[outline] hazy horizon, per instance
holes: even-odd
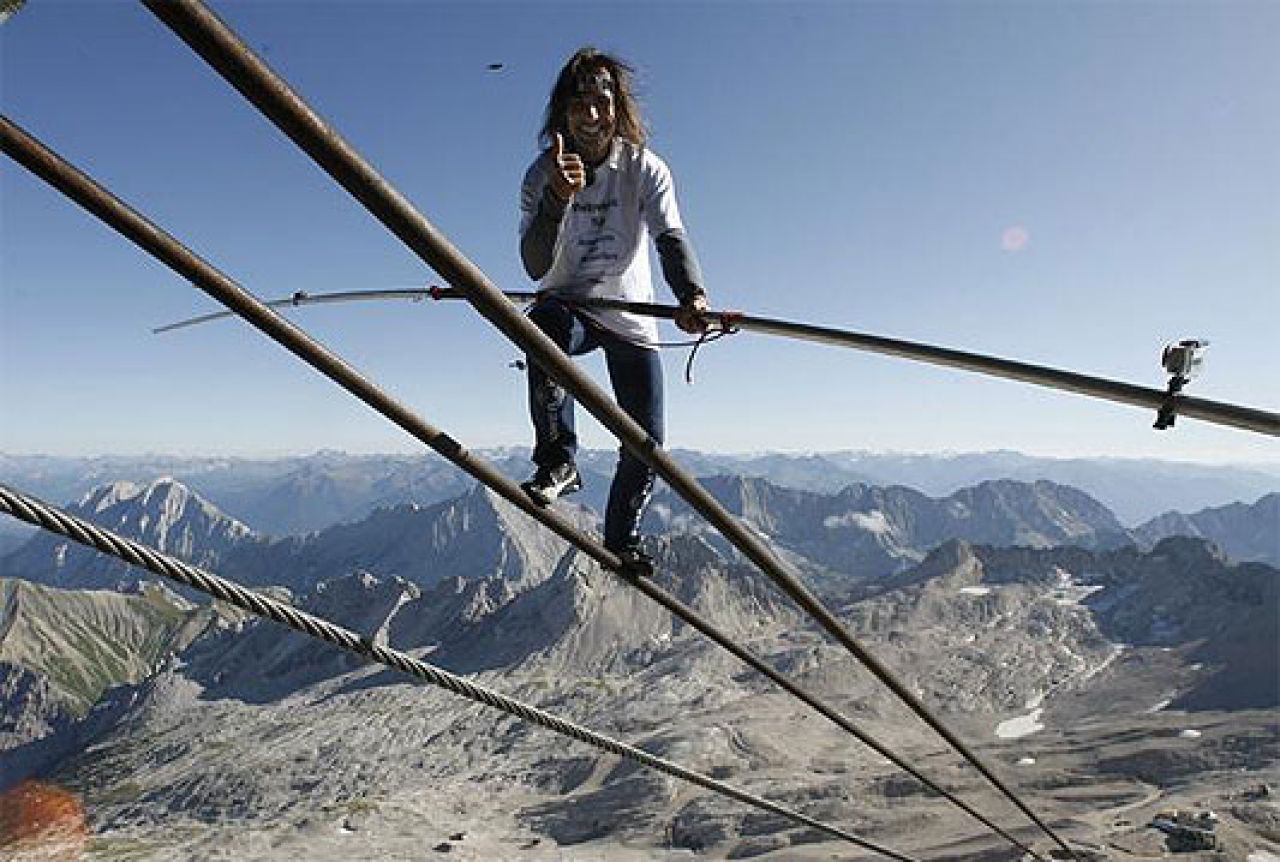
[[[1247,469],[1280,475],[1280,461],[1223,461],[1151,456],[1077,455],[1043,455],[1015,449],[957,450],[829,449],[813,449],[711,450],[688,447],[666,448],[676,458],[683,452],[703,456],[733,458],[851,456],[878,458],[952,459],[1007,456],[1031,460],[1142,463]],[[329,456],[365,458],[445,457],[424,445],[421,449],[355,451],[335,448],[321,448],[308,450],[248,452],[224,451],[108,451],[84,452],[19,451],[0,449],[0,457],[67,459],[219,459],[253,461],[266,461]],[[526,441],[488,446],[466,447],[469,452],[520,452],[532,449]],[[611,452],[617,447],[583,446],[582,453],[599,454]]]

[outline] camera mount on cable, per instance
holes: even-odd
[[[1204,360],[1204,355],[1209,345],[1208,339],[1184,339],[1176,343],[1172,342],[1166,345],[1162,352],[1161,362],[1164,369],[1171,375],[1166,392],[1166,397],[1158,412],[1154,428],[1160,430],[1165,430],[1174,426],[1176,419],[1176,397],[1190,380],[1199,374]]]

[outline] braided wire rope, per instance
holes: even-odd
[[[765,542],[741,524],[539,329],[521,316],[496,286],[363,157],[201,0],[140,0],[157,17],[401,241],[454,287],[462,288],[473,307],[569,392],[631,452],[657,474],[867,669],[923,722],[941,737],[1011,803],[1077,862],[1079,857],[1066,841],[1023,801],[968,744],[946,725],[897,675],[857,639]]]
[[[5,152],[204,291],[235,310],[241,316],[362,401],[588,555],[608,571],[621,573],[619,558],[554,511],[532,504],[527,494],[490,464],[397,402],[301,330],[240,287],[236,283],[62,159],[7,118],[0,116],[0,142]],[[723,633],[691,609],[649,580],[625,579],[700,632],[948,800],[1010,843],[1043,862],[1043,858],[953,793],[927,777],[915,767]]]
[[[379,645],[362,635],[101,528],[42,501],[0,484],[0,511],[113,556],[319,640],[419,679],[458,695],[674,777],[902,862],[919,862],[914,858],[660,757],[474,683],[393,648]]]

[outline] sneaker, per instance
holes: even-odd
[[[652,557],[637,545],[625,548],[617,552],[622,563],[621,572],[624,576],[635,578],[652,578],[654,574],[654,562]]]
[[[521,484],[526,493],[542,506],[548,506],[562,495],[581,490],[581,481],[579,473],[573,462],[547,467],[539,467],[531,479]]]

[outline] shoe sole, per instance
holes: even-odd
[[[580,481],[575,481],[569,483],[553,495],[546,494],[536,489],[528,482],[521,484],[521,487],[532,500],[544,507],[549,506],[559,498],[580,490],[582,486]]]
[[[652,579],[655,575],[656,564],[653,560],[646,557],[643,561],[633,559],[629,560],[619,555],[622,564],[618,571],[625,577],[636,579],[643,578]]]

